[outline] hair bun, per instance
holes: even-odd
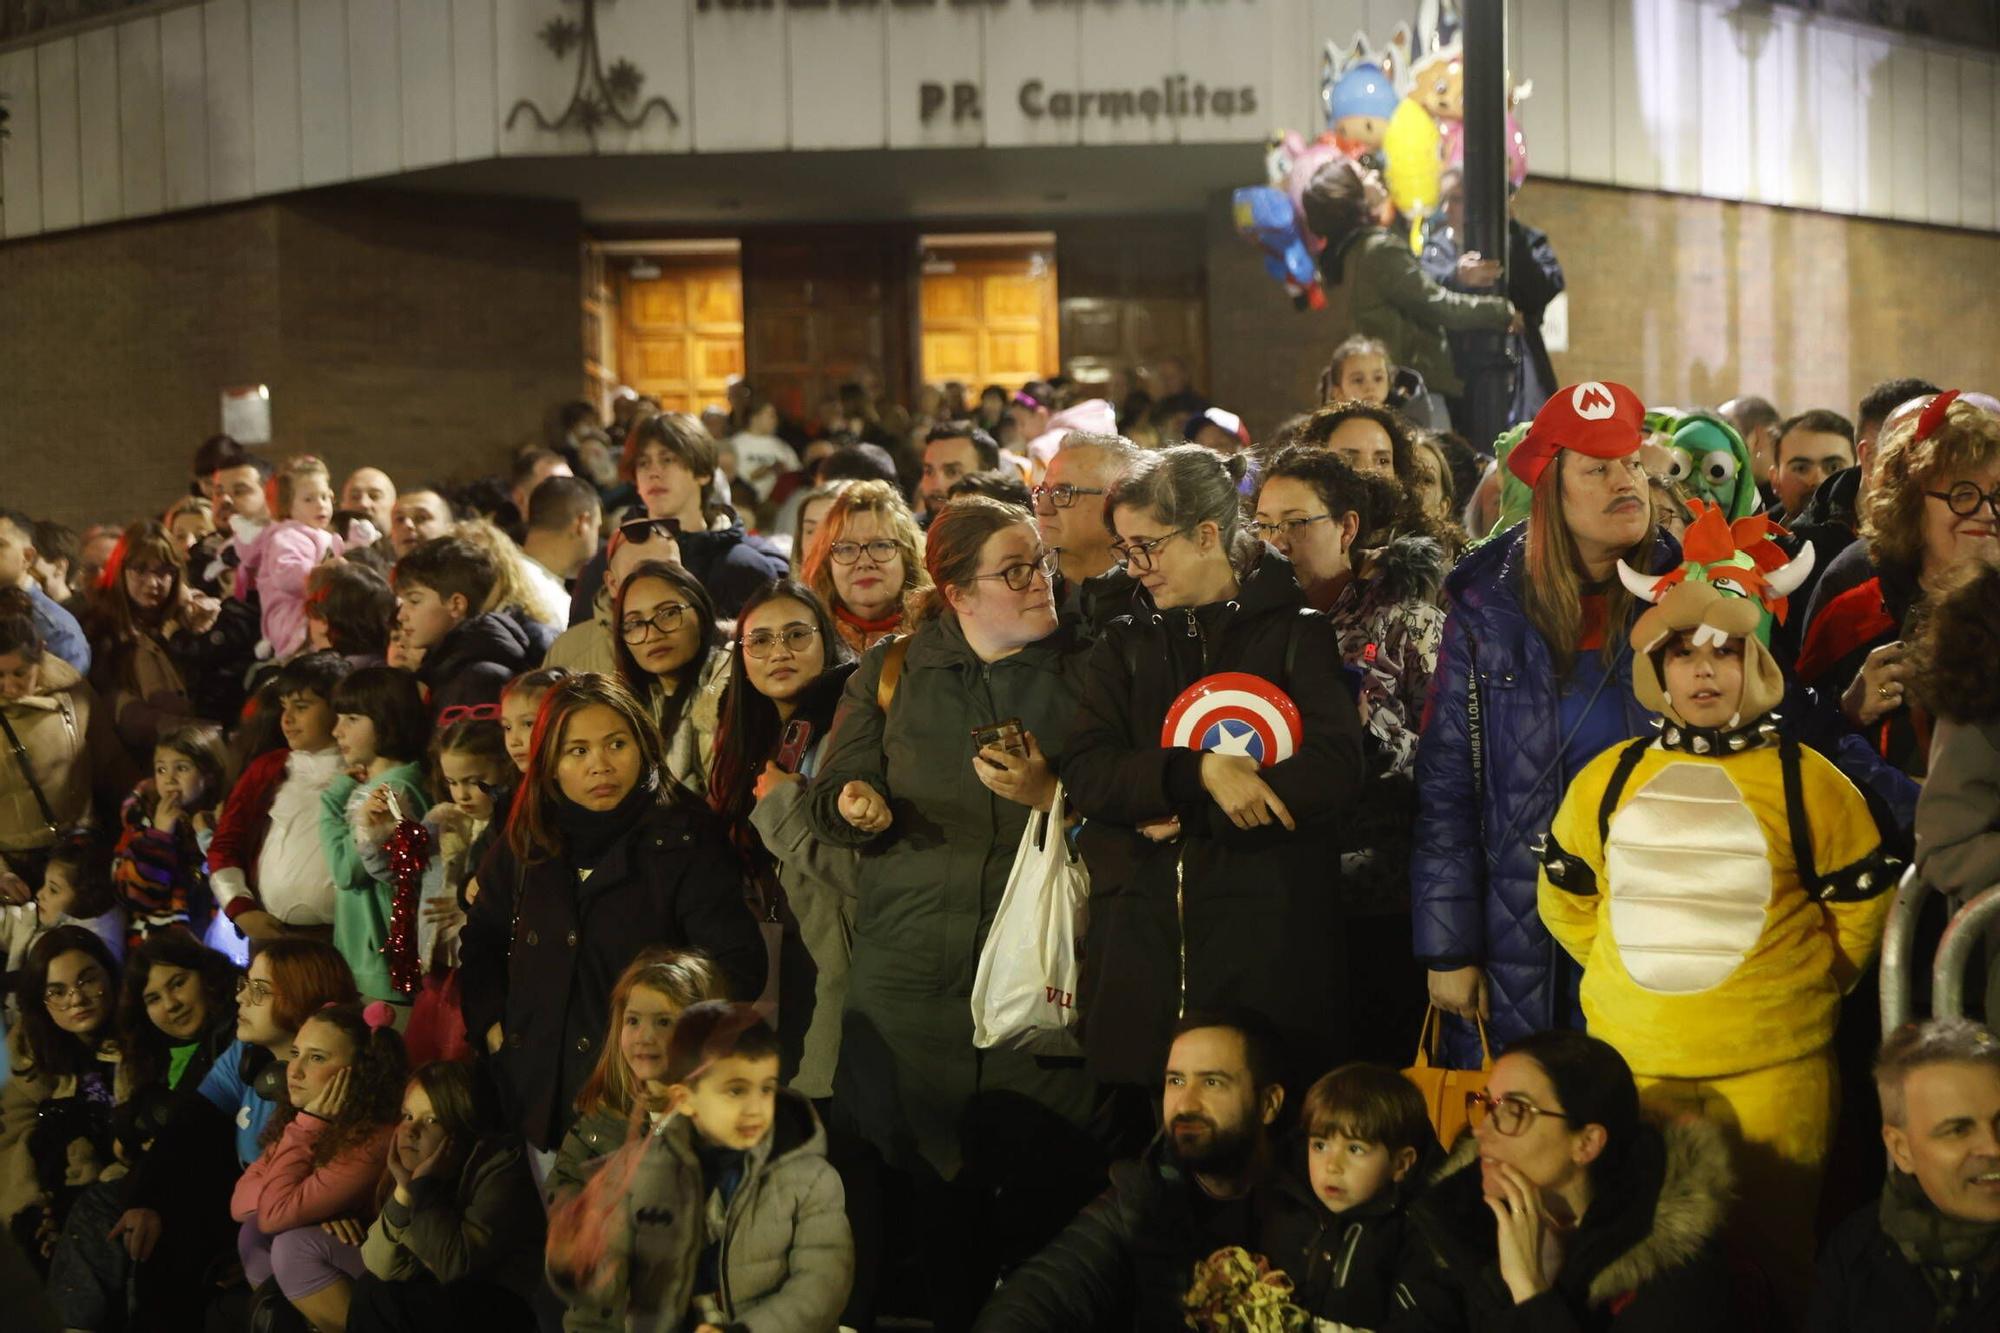
[[[393,1027],[395,1022],[395,1011],[392,1005],[381,999],[369,1003],[362,1009],[362,1017],[372,1032]]]
[[[1246,451],[1220,457],[1225,471],[1229,476],[1232,484],[1240,484],[1248,472],[1250,461],[1250,455]]]

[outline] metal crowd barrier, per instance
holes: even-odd
[[[1899,882],[1884,933],[1880,965],[1880,1005],[1884,1035],[1916,1017],[1912,988],[1917,920],[1931,890],[1919,877],[1913,864]],[[1967,964],[1990,927],[2000,923],[2000,884],[1981,892],[1953,914],[1942,936],[1931,970],[1933,1017],[1964,1017]]]

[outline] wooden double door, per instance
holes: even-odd
[[[936,385],[957,379],[976,392],[987,383],[1016,388],[1027,381],[1045,378],[1060,367],[1057,275],[1051,247],[1013,254],[960,256],[946,251],[927,257],[921,284],[921,357],[923,381]]]
[[[667,410],[698,413],[704,406],[724,404],[729,380],[744,373],[746,359],[743,285],[740,265],[733,255],[648,259],[636,278],[627,267],[617,278],[619,380],[658,399]]]

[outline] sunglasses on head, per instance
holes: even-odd
[[[681,534],[681,524],[677,518],[641,518],[628,520],[619,524],[619,531],[624,541],[633,544],[645,544],[658,534],[676,541]]]

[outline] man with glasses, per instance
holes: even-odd
[[[1227,1245],[1267,1254],[1267,1238],[1312,1217],[1312,1199],[1280,1186],[1272,1130],[1285,1100],[1279,1073],[1287,1058],[1269,1021],[1248,1010],[1188,1015],[1177,1025],[1163,1080],[1161,1112],[1164,1129],[1138,1160],[1114,1164],[1109,1188],[1038,1254],[1007,1278],[974,1325],[976,1333],[1061,1333],[1118,1328],[1153,1330],[1183,1327],[1182,1299],[1195,1264]]]
[[[1095,638],[1109,620],[1131,612],[1137,583],[1116,560],[1112,547],[1113,536],[1104,520],[1104,501],[1111,488],[1129,473],[1140,454],[1137,444],[1119,435],[1073,432],[1065,436],[1033,495],[1036,522],[1043,542],[1056,556],[1060,577],[1056,590],[1058,617],[1088,638]]]

